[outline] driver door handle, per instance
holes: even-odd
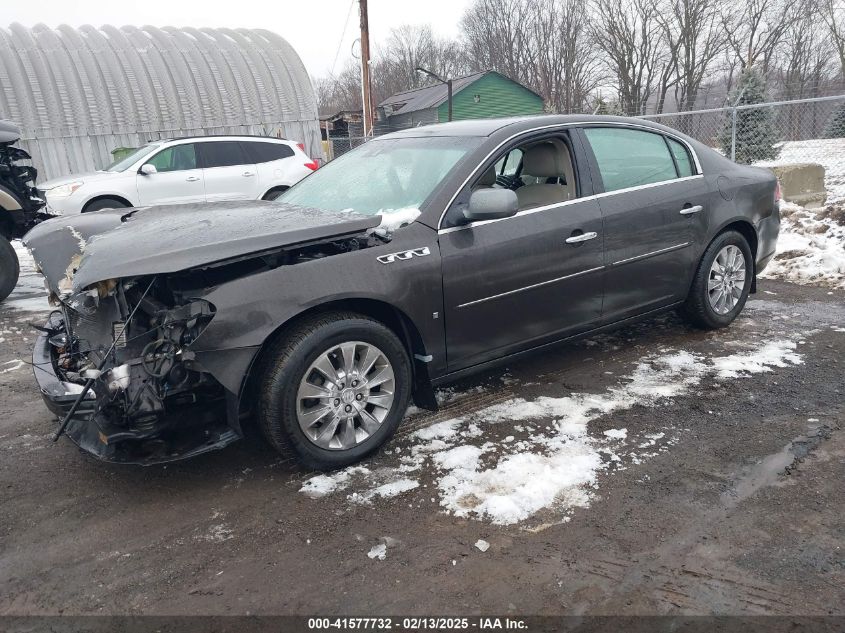
[[[571,236],[564,241],[568,244],[575,244],[591,240],[596,238],[598,234],[595,232],[588,232],[580,234]]]
[[[696,205],[694,206],[686,207],[681,209],[679,213],[682,215],[690,215],[703,211],[703,205]]]
[[[249,171],[245,171],[242,175],[244,177],[249,177],[254,176],[254,172]]]
[[[194,176],[190,176],[186,178],[186,181],[191,182],[199,181],[200,179],[200,177]]]

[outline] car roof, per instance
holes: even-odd
[[[632,124],[678,135],[678,131],[666,127],[652,121],[640,118],[600,115],[572,114],[574,115],[536,115],[516,117],[465,120],[415,127],[395,132],[379,137],[380,139],[391,138],[441,136],[466,136],[487,137],[505,128],[516,133],[548,125],[556,125],[594,123],[617,123]]]
[[[274,142],[286,144],[295,144],[291,140],[282,138],[256,135],[204,135],[200,136],[177,137],[154,140],[150,140],[149,143],[193,142],[201,141],[228,140],[258,141],[267,142]]]

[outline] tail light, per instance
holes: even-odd
[[[305,152],[305,147],[304,143],[296,143],[297,147],[302,151]]]
[[[313,171],[315,171],[318,169],[319,165],[317,162],[312,160],[312,161],[304,163],[304,166]]]

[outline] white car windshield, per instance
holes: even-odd
[[[374,139],[333,160],[285,192],[277,201],[303,206],[334,211],[352,211],[368,215],[385,214],[418,209],[465,154],[479,145],[483,141],[475,137],[422,137],[418,138]]]
[[[149,144],[136,149],[125,157],[114,162],[110,165],[103,171],[112,172],[123,172],[136,162],[161,147],[159,144]]]

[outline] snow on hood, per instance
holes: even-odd
[[[380,210],[379,213],[382,218],[378,228],[383,228],[389,231],[394,231],[399,228],[413,223],[420,216],[420,210],[413,207],[391,210]]]

